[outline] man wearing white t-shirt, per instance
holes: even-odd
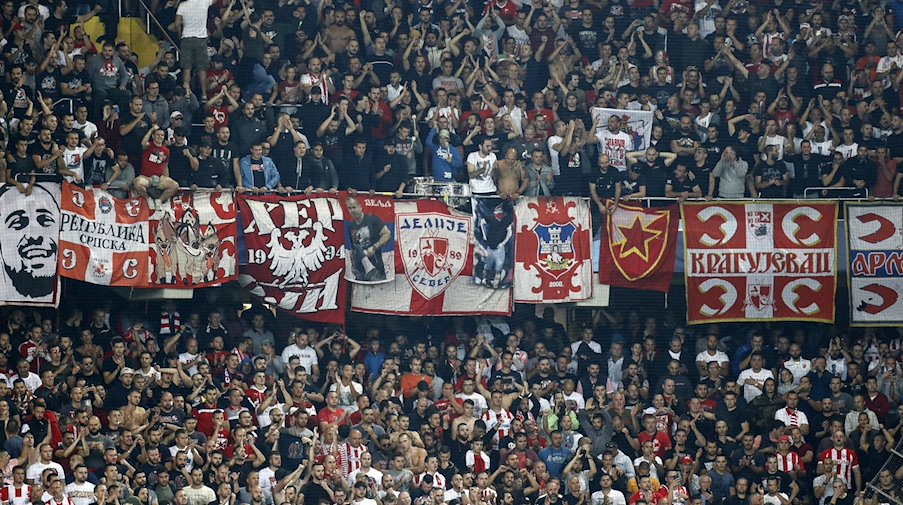
[[[696,355],[695,359],[697,368],[700,376],[706,376],[708,363],[714,361],[720,364],[722,376],[728,376],[730,372],[728,356],[722,351],[718,350],[718,345],[719,341],[717,335],[709,334],[706,339],[706,349]]]
[[[361,464],[360,468],[349,473],[348,478],[347,477],[349,484],[354,485],[357,481],[359,475],[366,475],[368,482],[368,486],[371,486],[378,491],[382,489],[382,482],[383,472],[376,469],[371,466],[372,462],[372,456],[369,451],[362,453],[360,458]]]
[[[621,130],[621,122],[620,117],[613,115],[608,118],[608,128],[596,131],[593,141],[600,143],[599,151],[609,156],[611,166],[623,173],[626,169],[626,153],[634,150],[633,139],[629,134]]]
[[[72,501],[76,505],[90,505],[96,501],[95,494],[95,485],[87,481],[88,477],[88,471],[85,465],[79,464],[73,469],[74,478],[73,482],[65,486],[65,493]]]
[[[309,345],[309,336],[298,328],[291,333],[294,338],[294,342],[286,347],[283,351],[281,355],[283,362],[288,364],[291,357],[298,356],[300,363],[311,376],[319,377],[318,357],[314,348]]]
[[[94,149],[93,143],[90,147],[86,147],[79,143],[80,137],[77,131],[72,131],[67,134],[66,139],[66,146],[63,150],[62,158],[65,168],[62,173],[68,182],[80,183],[84,181],[84,166],[83,162],[85,153]]]
[[[183,85],[188,96],[191,94],[191,69],[198,69],[199,87],[202,91],[202,96],[205,96],[206,80],[206,70],[209,65],[209,57],[207,51],[208,23],[208,9],[217,0],[185,0],[177,7],[175,25],[177,31],[181,31],[180,49],[179,53],[183,79]]]
[[[568,130],[568,124],[562,121],[557,121],[554,126],[555,134],[549,137],[547,141],[553,175],[560,175],[559,153],[564,146],[564,138]]]
[[[469,154],[466,161],[466,165],[470,184],[471,191],[473,195],[491,195],[497,193],[497,188],[493,177],[497,157],[492,151],[492,140],[487,138],[483,140],[479,147],[478,151]]]
[[[764,385],[765,381],[770,378],[774,378],[772,371],[764,368],[764,358],[760,353],[755,352],[751,355],[750,362],[751,367],[740,372],[737,382],[744,387],[744,398],[748,404],[755,398],[763,393]]]

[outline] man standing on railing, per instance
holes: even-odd
[[[207,41],[208,33],[207,27],[209,6],[216,0],[186,0],[179,4],[176,13],[175,25],[177,31],[181,33],[180,48],[180,62],[182,70],[183,84],[187,95],[191,96],[191,88],[192,70],[198,70],[198,84],[202,94],[202,102],[207,100],[205,88],[206,80],[206,70],[208,66]]]

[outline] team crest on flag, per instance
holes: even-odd
[[[429,300],[443,293],[463,271],[471,237],[470,220],[458,216],[435,214],[397,214],[396,219],[396,229],[409,231],[398,234],[399,246],[405,273],[412,287],[424,298]]]
[[[748,293],[746,301],[746,305],[751,306],[756,310],[761,312],[766,310],[774,305],[772,294],[771,286],[767,284],[757,283],[754,282],[748,285]]]
[[[469,215],[457,214],[437,200],[395,201],[395,234],[394,275],[390,283],[353,284],[352,309],[360,312],[380,314],[409,315],[509,315],[511,311],[511,289],[492,289],[474,281],[475,274],[474,251],[474,219]]]
[[[538,225],[533,231],[539,243],[537,255],[538,259],[537,265],[544,271],[557,279],[568,271],[575,262],[573,240],[576,228],[572,223],[561,225]]]
[[[747,212],[747,222],[753,237],[760,240],[770,235],[772,231],[772,216],[771,212],[760,210],[752,210]]]
[[[608,215],[603,230],[603,240],[600,252],[600,275],[602,283],[621,287],[668,292],[674,267],[678,221],[675,208],[646,208],[621,205],[613,214]]]
[[[551,303],[587,300],[592,294],[592,279],[590,219],[588,203],[578,198],[521,198],[515,205],[517,227],[514,293],[516,301],[527,303]]]

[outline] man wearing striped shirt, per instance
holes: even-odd
[[[847,485],[852,487],[854,483],[856,492],[862,489],[862,478],[859,461],[858,457],[854,450],[845,447],[847,438],[843,431],[839,430],[832,435],[833,446],[820,456],[817,470],[819,474],[824,472],[833,473],[842,479]],[[826,468],[826,460],[830,460],[830,464],[831,468]]]

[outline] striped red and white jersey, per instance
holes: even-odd
[[[17,488],[13,485],[7,485],[0,488],[0,499],[4,504],[13,505],[27,505],[31,503],[32,486],[24,484],[22,486]]]
[[[854,485],[853,476],[853,471],[859,467],[859,461],[855,451],[845,448],[842,449],[830,448],[821,455],[819,461],[823,463],[826,459],[830,458],[837,467],[837,475],[845,481],[848,487]]]
[[[495,412],[490,408],[483,412],[481,418],[485,423],[487,431],[492,429],[493,427],[497,427],[497,432],[493,439],[494,443],[497,444],[499,440],[508,436],[511,428],[511,423],[514,418],[513,414],[509,411],[505,409],[501,409],[499,412]]]
[[[802,469],[802,463],[800,457],[797,453],[790,451],[786,455],[779,453],[781,452],[776,453],[779,471],[784,472],[797,471]]]
[[[346,479],[350,473],[361,468],[361,457],[364,452],[367,452],[367,448],[364,444],[356,448],[346,442],[339,446],[337,457],[337,464]]]

